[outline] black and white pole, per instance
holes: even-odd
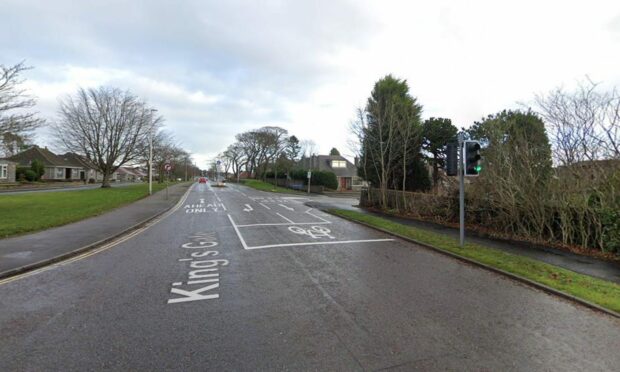
[[[459,156],[458,160],[459,168],[458,172],[459,180],[459,204],[460,238],[460,247],[464,247],[465,239],[465,199],[464,180],[465,166],[464,133],[460,132],[458,136],[458,152]]]
[[[310,194],[311,182],[311,171],[309,171],[307,172],[308,186],[308,191],[307,189],[308,194]]]

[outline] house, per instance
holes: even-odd
[[[33,160],[37,160],[43,164],[45,171],[41,180],[52,181],[77,181],[82,179],[84,170],[83,166],[71,158],[67,157],[59,156],[53,153],[46,148],[41,148],[35,145],[24,151],[12,156],[6,159],[14,162],[23,167],[30,167]]]
[[[357,174],[357,166],[342,156],[338,155],[314,155],[310,157],[304,157],[299,161],[299,165],[305,169],[334,172],[338,180],[338,191],[351,190],[359,190],[363,185],[361,178]]]
[[[17,164],[15,162],[4,159],[0,159],[0,184],[11,183],[15,182]]]
[[[141,180],[140,173],[134,169],[130,167],[126,167],[122,166],[117,169],[116,173],[118,174],[117,179],[120,182],[136,182]]]
[[[94,180],[95,182],[99,182],[103,180],[103,173],[99,171],[96,165],[88,158],[78,154],[69,152],[61,156],[64,160],[73,162],[73,163],[81,165],[82,169],[80,172],[80,180]]]

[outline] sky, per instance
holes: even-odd
[[[371,1],[357,0],[271,1],[95,0],[91,1],[47,0],[2,0],[0,30],[0,64],[7,66],[23,61],[34,68],[26,72],[24,87],[39,100],[36,108],[49,123],[57,120],[58,99],[75,93],[79,87],[113,86],[130,91],[156,108],[165,119],[165,126],[202,169],[234,140],[235,134],[267,125],[281,126],[301,140],[313,140],[322,154],[335,147],[348,158],[355,154],[348,144],[350,124],[358,107],[363,107],[376,81],[388,74],[407,80],[411,93],[423,106],[423,118],[448,117],[458,127],[468,127],[481,117],[507,109],[532,105],[534,96],[561,86],[569,89],[587,77],[608,87],[620,86],[620,1],[508,1]],[[36,143],[51,146],[53,142],[45,128],[37,132]]]

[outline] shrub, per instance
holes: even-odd
[[[325,171],[312,171],[311,180],[311,184],[318,186],[323,186],[329,189],[333,189],[334,190],[338,188],[338,181],[336,176],[333,172]]]
[[[25,172],[28,170],[30,169],[27,167],[17,167],[16,170],[16,180],[19,181],[25,181],[26,179]]]
[[[602,238],[603,251],[612,252],[620,252],[620,211],[612,209],[605,209],[600,212],[601,221],[603,226]]]
[[[96,182],[94,178],[89,178],[88,183],[90,184],[94,184]]]
[[[24,173],[24,176],[26,180],[32,182],[36,180],[37,179],[37,175],[34,171],[30,169],[26,169]]]
[[[39,161],[37,160],[33,160],[30,168],[33,172],[35,175],[35,180],[40,180],[43,175],[45,171],[44,165]]]

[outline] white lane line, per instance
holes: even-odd
[[[221,207],[222,207],[224,211],[227,211],[227,209],[223,203],[221,203]]]
[[[360,243],[385,242],[390,241],[394,241],[394,239],[374,239],[370,240],[359,240],[337,241],[314,242],[298,243],[294,243],[278,244],[249,247],[245,248],[248,250],[281,247],[298,246],[321,245],[345,244]]]
[[[277,215],[281,217],[287,221],[292,224],[296,224],[293,221],[282,215],[281,214],[276,212]]]
[[[266,205],[262,203],[259,203],[259,205],[263,206],[265,208],[270,210],[271,208]]]
[[[316,218],[325,222],[329,223],[331,222],[323,218],[312,213],[309,212],[311,211],[306,211],[306,213]]]
[[[248,247],[239,230],[237,226],[234,222],[230,214],[228,214],[228,217],[241,242],[243,247],[244,247],[247,251]]]
[[[281,204],[277,204],[280,206],[291,211],[294,211],[294,209],[285,205]]]
[[[304,222],[300,223],[270,223],[254,224],[236,225],[239,227],[246,227],[265,226],[281,226],[302,225],[314,225],[331,224],[331,222]]]

